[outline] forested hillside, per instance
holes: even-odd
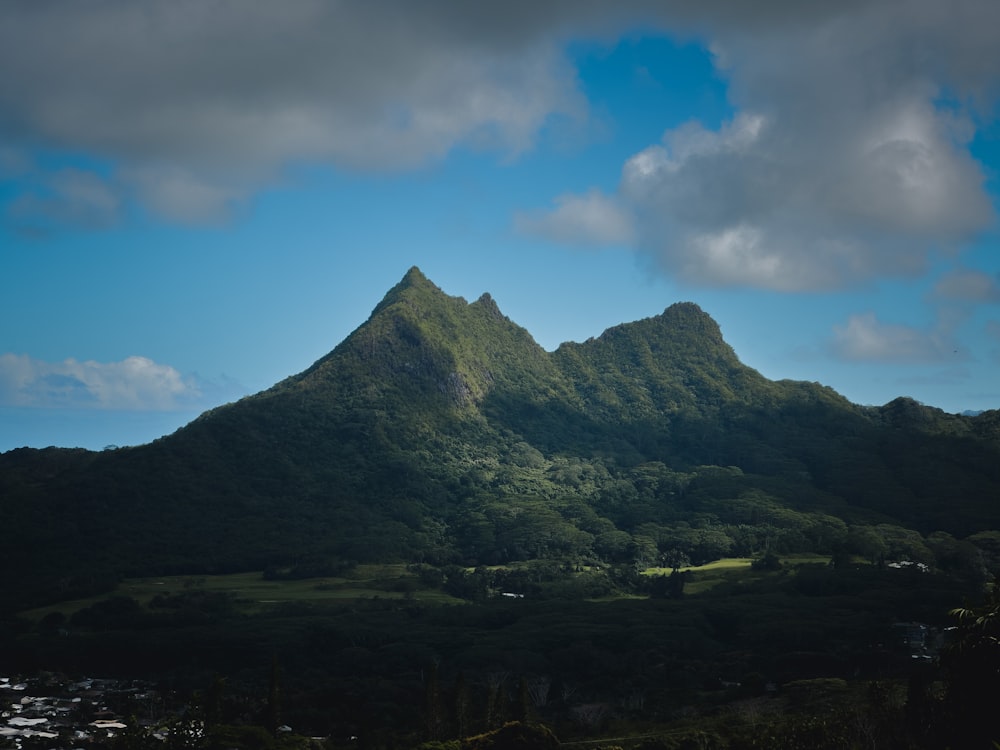
[[[907,560],[982,578],[1000,551],[1000,411],[957,417],[902,397],[880,408],[855,405],[819,383],[770,381],[741,363],[710,316],[691,303],[674,304],[659,316],[610,328],[598,337],[547,353],[486,294],[472,303],[445,294],[414,268],[378,304],[368,321],[311,368],[258,394],[208,412],[181,430],[145,446],[99,452],[20,449],[0,455],[0,511],[4,519],[3,566],[8,609],[106,589],[124,575],[265,570],[292,576],[334,570],[359,562],[407,562],[443,569],[543,560],[604,571],[610,587],[629,570],[707,562],[721,557],[812,552],[885,562]]]

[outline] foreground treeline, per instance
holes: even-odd
[[[198,590],[142,604],[124,597],[98,602],[69,616],[7,620],[0,648],[0,668],[21,674],[41,670],[154,678],[165,694],[185,695],[220,728],[288,724],[298,735],[327,737],[334,747],[414,747],[425,742],[449,742],[497,730],[511,720],[547,726],[563,743],[621,737],[608,745],[661,747],[886,748],[974,747],[992,732],[990,702],[1000,689],[995,626],[996,600],[982,604],[981,588],[939,573],[858,565],[787,567],[735,577],[702,594],[665,598],[622,598],[602,602],[565,598],[543,600],[498,598],[462,605],[432,605],[412,596],[355,600],[340,604],[288,603],[249,612],[239,599]],[[941,635],[918,644],[902,641],[897,623],[919,622]],[[226,731],[228,746],[260,746],[260,736],[246,729]]]
[[[109,510],[99,490],[71,508],[47,507],[55,500],[12,508],[13,515],[78,516],[65,530],[50,529],[42,540],[13,533],[6,542],[3,612],[111,591],[125,575],[206,574],[263,569],[274,579],[300,579],[336,575],[359,562],[406,561],[444,574],[455,595],[467,599],[481,582],[472,580],[463,594],[458,570],[502,567],[535,571],[535,581],[511,582],[526,587],[547,578],[565,580],[564,570],[600,569],[614,573],[576,582],[590,586],[589,597],[610,593],[634,572],[653,567],[674,568],[702,564],[725,557],[803,554],[825,555],[838,561],[863,560],[878,566],[896,562],[916,563],[964,578],[985,581],[989,570],[1000,566],[1000,532],[989,527],[963,534],[951,522],[949,531],[934,527],[935,518],[920,518],[923,531],[897,523],[891,516],[847,506],[838,498],[796,479],[750,475],[737,467],[701,466],[680,472],[656,461],[631,467],[611,466],[602,459],[546,458],[525,443],[515,443],[502,462],[445,481],[405,472],[394,480],[401,485],[379,499],[355,504],[334,497],[309,502],[289,497],[276,515],[253,519],[262,507],[248,495],[232,506],[210,497],[176,529],[162,515],[176,512],[176,500],[157,497],[154,517],[147,501],[114,518],[117,529],[108,528]],[[446,495],[455,506],[429,514],[427,495]],[[896,498],[899,488],[872,484],[866,491]],[[115,485],[128,486],[130,477],[116,477]],[[39,563],[23,571],[23,557]],[[184,498],[193,504],[199,495]]]

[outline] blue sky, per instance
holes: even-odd
[[[994,41],[1000,7],[988,0],[815,3],[764,1],[592,2],[262,2],[11,1],[0,7],[0,451],[22,446],[100,447],[143,443],[179,428],[203,410],[251,394],[309,366],[357,327],[410,266],[416,265],[445,292],[475,300],[485,290],[547,349],[598,335],[609,326],[658,314],[674,301],[693,300],[717,320],[740,359],[769,377],[820,381],[858,403],[881,404],[903,394],[953,412],[1000,408],[1000,249],[997,219],[1000,159],[1000,51]]]

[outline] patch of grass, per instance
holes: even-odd
[[[131,597],[145,607],[158,595],[166,597],[197,591],[232,594],[239,610],[248,613],[258,612],[271,606],[295,602],[315,603],[376,598],[391,599],[411,598],[417,601],[436,604],[462,603],[457,599],[435,589],[422,588],[416,576],[406,571],[405,564],[394,565],[360,565],[342,577],[329,577],[295,580],[265,580],[259,571],[224,575],[172,576],[126,579],[113,591],[99,596],[67,601],[19,613],[26,619],[38,621],[53,612],[59,612],[68,617],[78,611],[110,597],[119,596]]]
[[[830,563],[831,559],[831,555],[811,554],[804,554],[799,554],[783,556],[780,559],[783,565],[788,566],[794,566],[806,564],[821,564],[826,565]],[[863,558],[856,558],[859,560],[864,561]]]
[[[688,574],[684,588],[685,594],[697,594],[709,590],[719,584],[735,577],[751,574],[752,558],[723,558],[700,566],[687,566],[680,568],[680,571]],[[669,575],[673,572],[671,568],[650,568],[641,573],[648,576]]]
[[[753,561],[752,558],[724,558],[699,566],[689,566],[681,569],[682,572],[695,572],[699,573],[717,571],[726,571],[746,569],[750,568]]]
[[[750,568],[754,558],[742,557],[740,558],[723,558],[698,566],[687,566],[680,568],[680,572],[703,573],[717,571],[745,570]],[[783,566],[792,567],[803,564],[828,564],[832,558],[828,555],[805,553],[779,556]],[[642,575],[668,575],[672,572],[672,568],[655,567],[644,570]]]
[[[746,577],[756,577],[774,574],[763,571],[752,571],[753,558],[724,558],[699,566],[687,566],[679,569],[689,575],[684,589],[686,594],[696,594],[705,592],[724,582]],[[808,554],[792,554],[779,557],[783,568],[790,568],[803,565],[829,564],[830,555]],[[644,571],[642,575],[669,575],[673,570],[669,568],[650,568]]]
[[[700,572],[724,570],[744,569],[748,569],[752,562],[752,558],[724,558],[699,566],[687,566],[680,568],[681,572]],[[674,569],[670,568],[655,567],[646,569],[642,574],[648,576],[669,575]]]

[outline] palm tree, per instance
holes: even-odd
[[[993,748],[1000,737],[1000,725],[996,718],[996,699],[1000,692],[1000,584],[994,583],[982,606],[954,608],[950,613],[958,623],[946,632],[950,641],[941,654],[941,665],[946,684],[942,716],[945,732],[942,739],[953,747],[980,748]]]

